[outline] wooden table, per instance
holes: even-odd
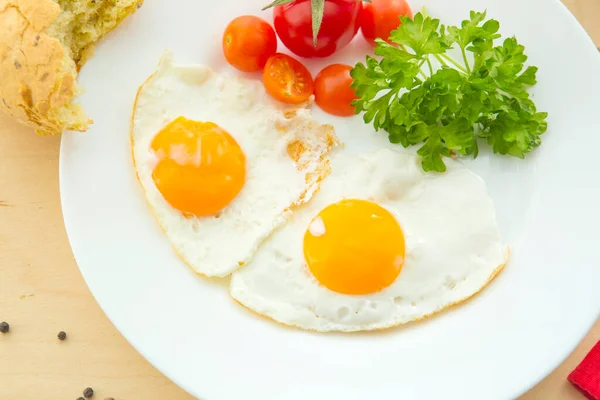
[[[64,229],[59,199],[58,174],[58,156],[60,137],[37,138],[29,129],[19,126],[0,114],[0,321],[5,320],[11,324],[11,333],[0,336],[0,400],[37,400],[76,399],[88,385],[95,388],[97,400],[110,396],[116,399],[175,400],[189,400],[193,399],[156,370],[127,343],[102,312],[87,288],[74,261]],[[571,356],[540,384],[524,396],[523,400],[574,400],[584,398],[566,382],[566,376],[600,338],[600,320]],[[600,15],[600,0],[564,0],[600,46]],[[67,331],[68,339],[60,342],[55,335],[62,330]]]

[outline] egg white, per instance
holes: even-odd
[[[306,108],[285,106],[271,99],[266,93],[260,81],[221,75],[204,66],[175,66],[168,52],[161,60],[159,68],[139,90],[132,119],[131,136],[133,159],[138,178],[156,218],[178,254],[197,272],[209,276],[224,277],[249,261],[262,240],[286,220],[292,207],[309,200],[317,189],[320,181],[328,172],[327,154],[337,141],[332,127],[315,122]],[[156,187],[151,175],[157,159],[149,147],[155,135],[166,125],[179,116],[203,122],[213,122],[225,129],[238,142],[246,157],[246,182],[239,195],[220,212],[210,217],[187,218],[168,204]],[[296,145],[294,154],[289,150],[292,143]]]
[[[295,212],[293,218],[262,245],[250,264],[233,274],[230,285],[230,295],[247,308],[281,323],[315,331],[352,331],[382,329],[421,319],[462,301],[480,291],[504,266],[508,257],[508,247],[502,243],[495,217],[495,210],[482,179],[453,160],[445,160],[448,170],[442,174],[424,173],[421,168],[419,157],[385,149],[361,155],[339,155],[332,163],[332,172],[322,184],[320,190],[311,201]],[[345,198],[370,200],[384,207],[394,215],[404,231],[406,244],[406,258],[403,268],[394,283],[378,293],[363,295],[347,295],[334,292],[319,284],[307,268],[303,253],[303,236],[309,227],[318,234],[326,233],[326,226],[321,226],[315,218],[322,209]]]

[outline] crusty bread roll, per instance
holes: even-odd
[[[0,0],[0,108],[19,121],[33,127],[39,135],[59,134],[66,130],[85,131],[91,121],[80,106],[71,102],[81,92],[76,81],[79,68],[83,65],[94,44],[140,6],[144,0]]]

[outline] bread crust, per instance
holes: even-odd
[[[77,93],[74,61],[70,59],[59,40],[46,34],[46,29],[57,19],[61,12],[60,6],[52,0],[0,0],[0,108],[20,122],[35,128],[37,133],[42,135],[59,134],[66,129],[84,131],[91,121],[83,121],[78,124],[66,125],[53,116],[51,110],[55,110],[70,103]],[[67,64],[72,64],[70,69]]]

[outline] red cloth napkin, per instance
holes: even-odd
[[[589,399],[596,400],[600,400],[600,342],[598,342],[584,359],[568,377],[569,382],[572,384]]]

